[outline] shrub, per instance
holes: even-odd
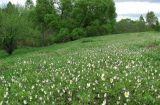
[[[87,36],[98,36],[99,34],[98,27],[96,26],[88,26],[86,29]]]
[[[69,29],[65,28],[61,28],[59,32],[56,36],[55,38],[55,42],[59,42],[57,43],[61,42],[65,42],[70,41],[70,34]]]
[[[71,34],[71,40],[76,40],[81,38],[87,35],[86,34],[86,33],[84,29],[82,28],[77,28],[73,29],[73,30]]]
[[[3,38],[2,43],[2,47],[10,56],[12,54],[16,47],[16,41],[14,37],[15,36],[7,36]]]

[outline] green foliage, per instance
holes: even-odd
[[[69,29],[65,28],[60,29],[60,32],[56,35],[55,42],[59,42],[57,43],[61,42],[65,42],[70,41],[70,37],[71,39],[70,34],[70,33]]]
[[[60,24],[60,17],[59,19],[58,15],[54,14],[47,14],[45,17],[45,22],[49,28],[50,28],[54,31],[56,32],[56,31],[60,29],[61,25]]]
[[[84,29],[82,28],[76,28],[72,31],[71,36],[71,40],[76,40],[86,36],[86,33]]]
[[[15,5],[13,5],[10,1],[7,5],[7,6],[4,10],[5,12],[9,14],[18,13],[18,10]]]
[[[73,32],[71,33],[75,33],[75,31],[73,31],[78,29],[76,28],[80,28],[87,29],[86,36],[101,35],[107,34],[113,31],[113,26],[114,28],[116,14],[115,11],[115,5],[113,1],[114,0],[92,0],[88,1],[84,0],[59,0],[61,1],[54,2],[57,7],[56,12],[56,16],[53,12],[52,14],[54,15],[47,15],[46,21],[47,19],[47,24],[51,25],[54,30],[56,28],[59,32],[62,27],[65,28],[67,28]],[[79,36],[81,34],[76,34],[78,35],[73,38],[71,38],[71,40],[83,37],[85,35]],[[79,32],[77,33],[81,33],[83,32]],[[106,30],[108,31],[103,31]],[[94,26],[95,25],[97,26]]]
[[[0,50],[2,47],[2,34],[1,36],[2,32],[1,29],[2,31],[2,12],[0,10]]]
[[[29,20],[28,15],[28,11],[26,11],[20,8],[21,7],[16,7],[16,6],[9,3],[6,8],[5,7],[1,13],[1,25],[0,30],[1,34],[0,35],[1,41],[1,45],[4,49],[5,50],[11,54],[11,51],[15,51],[13,50],[17,47],[14,46],[20,47],[25,46],[39,46],[39,34],[40,34],[38,30],[37,29],[33,27],[33,25],[32,21]],[[10,50],[10,51],[7,50],[11,49]],[[20,9],[22,10],[17,10]]]
[[[155,31],[160,31],[160,25],[158,20],[157,19],[155,26],[153,27]]]
[[[84,0],[80,0],[75,2],[75,8],[73,10],[74,15],[76,23],[77,22],[79,22],[78,26],[80,26],[84,28],[88,27],[92,27],[96,30],[99,30],[98,27],[93,27],[93,25],[99,26],[100,29],[101,27],[101,26],[105,24],[110,25],[114,25],[115,21],[116,14],[115,11],[115,6],[113,1],[111,0],[92,0],[88,1]],[[107,34],[106,32],[105,34]]]
[[[7,36],[5,36],[2,40],[2,47],[10,56],[16,48],[16,43],[15,36],[11,35]]]
[[[147,26],[145,21],[142,15],[141,15],[139,19],[139,21],[137,21],[137,26],[139,30],[137,30],[137,32],[141,32],[148,31],[150,30],[148,26]]]
[[[28,9],[32,9],[34,6],[34,4],[32,0],[26,0],[25,4],[25,8]]]
[[[37,0],[35,11],[36,11],[36,18],[39,25],[40,23],[40,28],[41,26],[43,31],[45,28],[47,28],[45,22],[45,18],[47,14],[52,14],[53,12],[53,6],[51,1],[49,0]]]
[[[153,11],[151,11],[147,13],[146,18],[147,25],[153,30],[158,31],[160,31],[160,27],[159,23],[158,18]]]
[[[45,46],[46,45],[45,36],[46,38],[45,33],[45,32],[48,27],[49,22],[48,24],[47,21],[48,23],[47,15],[54,13],[54,10],[53,1],[49,0],[37,0],[35,10],[36,21],[38,25],[36,26],[38,26],[40,31],[41,31],[42,34],[41,45]]]
[[[149,12],[148,12],[146,16],[146,21],[149,27],[153,28],[156,24],[156,23],[158,20],[158,19],[153,11]]]
[[[35,47],[40,46],[41,36],[42,36],[41,32],[36,25],[35,20],[35,11],[31,9],[28,10],[24,9],[26,10],[21,10],[20,21],[19,25],[21,26],[21,35],[18,36],[18,47],[31,46]]]
[[[19,23],[20,23],[20,16],[18,16],[17,11],[18,11],[15,7],[14,5],[13,5],[9,2],[6,9],[4,11],[6,12],[2,13],[1,18],[2,20],[0,29],[1,33],[1,37],[2,41],[1,40],[2,44],[1,42],[2,45],[1,45],[4,50],[9,54],[13,54],[11,53],[15,50],[17,41],[17,35],[20,35],[20,28],[22,28]]]
[[[139,21],[134,21],[130,19],[124,19],[120,20],[120,21],[116,23],[115,28],[115,33],[126,33],[137,32],[141,32],[148,31],[149,30],[148,26],[146,26],[144,21],[140,19]]]
[[[145,23],[144,17],[142,15],[139,17],[139,21],[143,23]]]

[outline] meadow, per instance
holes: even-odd
[[[85,38],[78,40],[66,43],[60,44],[55,44],[51,46],[47,47],[35,48],[29,48],[17,49],[12,55],[8,56],[4,51],[0,51],[0,105],[160,105],[160,34],[157,32],[146,32],[142,33],[120,34],[114,35],[102,36]]]

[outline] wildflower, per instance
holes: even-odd
[[[118,101],[115,103],[120,104],[120,102]]]
[[[106,105],[106,99],[105,99],[102,104],[102,105]]]
[[[91,66],[90,62],[87,66],[90,68]]]
[[[72,101],[72,98],[68,98],[68,101]]]
[[[89,88],[90,87],[90,83],[87,83],[87,88]]]
[[[39,100],[42,101],[42,97],[39,97]]]
[[[45,61],[42,63],[46,64],[48,62]]]
[[[33,99],[31,95],[29,98],[31,102],[32,98]]]
[[[110,83],[113,83],[113,79],[111,77],[110,79]]]
[[[115,79],[118,77],[114,76],[114,80]]]
[[[4,96],[5,99],[8,95],[8,92],[6,92]]]
[[[160,95],[158,95],[157,98],[160,99]]]
[[[27,101],[25,100],[23,101],[24,105],[27,105]]]
[[[116,66],[114,66],[114,69],[117,70],[119,68]]]
[[[33,91],[34,87],[33,85],[31,89],[32,89]]]
[[[106,92],[104,95],[105,99],[107,96]]]
[[[70,84],[74,83],[72,82],[74,81],[70,80]]]
[[[130,94],[129,91],[126,91],[124,94],[125,97],[128,98]]]
[[[69,59],[67,63],[70,64],[71,64],[71,61]]]
[[[105,81],[105,77],[104,79],[105,74],[102,74],[101,77],[102,81]]]
[[[1,101],[0,104],[1,105],[3,104],[3,101]]]
[[[127,64],[126,69],[129,69],[129,66]]]
[[[26,61],[24,61],[24,64],[26,64]]]

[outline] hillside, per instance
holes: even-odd
[[[160,34],[155,32],[148,32],[143,33],[139,33],[123,34],[103,36],[86,38],[75,41],[62,44],[55,44],[51,46],[42,48],[28,48],[18,49],[10,56],[6,55],[3,51],[0,51],[0,105],[4,104],[19,105],[25,104],[32,105],[98,105],[102,104],[104,105],[108,103],[111,105],[118,104],[141,105],[143,104],[156,105],[160,104],[160,61]]]

